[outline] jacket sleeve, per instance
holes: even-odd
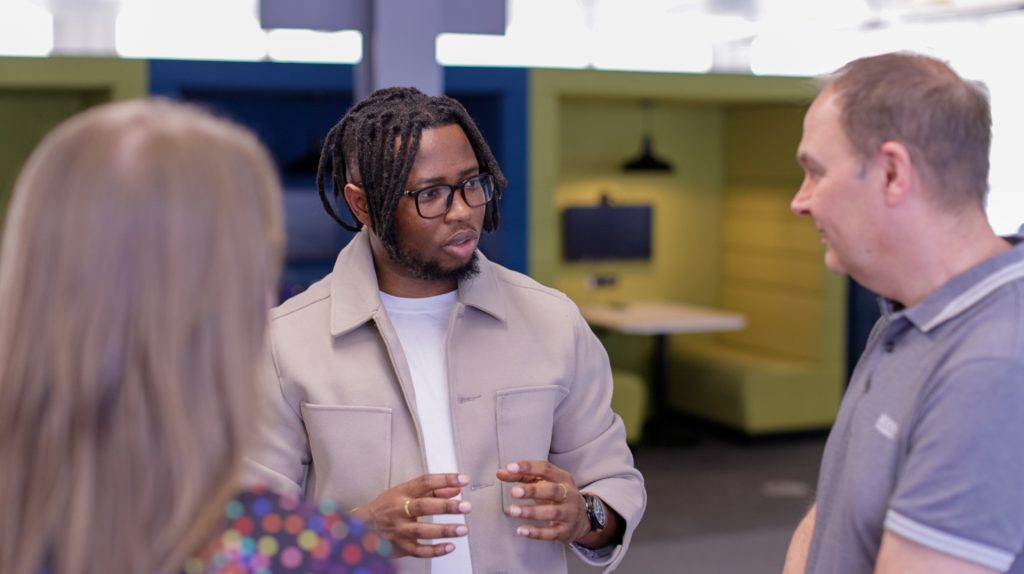
[[[620,417],[611,410],[612,377],[608,354],[574,305],[573,317],[575,336],[575,366],[569,395],[558,407],[552,441],[551,462],[571,473],[581,489],[597,495],[625,520],[625,531],[622,542],[600,558],[589,556],[572,546],[579,556],[587,563],[605,568],[604,572],[610,572],[621,562],[646,505],[646,494],[642,476],[634,465],[632,454],[627,445],[625,429]]]
[[[271,339],[272,335],[268,329],[268,345],[262,361],[257,388],[260,398],[259,429],[250,446],[243,466],[243,484],[250,487],[260,485],[282,494],[303,495],[308,467],[311,461],[308,442],[298,400],[288,398],[283,390]]]

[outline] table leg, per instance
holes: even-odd
[[[655,334],[654,339],[654,347],[651,368],[651,379],[649,383],[649,415],[644,427],[643,444],[654,446],[673,446],[692,445],[698,443],[698,437],[669,405],[667,384],[668,374],[668,334]]]
[[[667,350],[668,336],[664,334],[656,334],[654,338],[654,345],[651,368],[651,418],[658,420],[663,420],[668,413],[667,400],[668,396],[667,389],[667,367],[668,355]]]

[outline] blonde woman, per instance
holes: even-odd
[[[391,572],[389,546],[348,518],[261,491],[237,492],[237,469],[256,420],[252,387],[263,344],[266,315],[282,258],[283,238],[279,183],[269,155],[250,132],[199,110],[167,101],[135,101],[94,107],[61,124],[34,150],[15,186],[0,250],[0,572],[7,574],[150,574],[177,572],[357,572]]]

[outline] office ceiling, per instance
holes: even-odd
[[[504,3],[507,11],[506,58],[498,58],[492,65],[534,65],[558,67],[619,67],[627,69],[644,64],[654,64],[652,71],[745,71],[753,68],[751,45],[772,46],[780,59],[805,60],[814,56],[807,49],[791,54],[783,50],[796,37],[801,45],[838,47],[837,60],[854,54],[854,48],[843,48],[846,33],[886,31],[912,45],[906,38],[928,28],[932,30],[968,23],[982,27],[1013,13],[1014,29],[1024,23],[1024,0],[492,0]],[[198,27],[226,30],[239,29],[250,37],[261,33],[258,19],[260,0],[35,0],[14,0],[13,4],[44,6],[52,15],[53,54],[115,54],[115,20],[127,7],[136,15],[143,11],[153,11],[149,20],[167,20],[164,14],[178,15],[190,30],[188,38],[195,38]],[[926,44],[961,35],[959,30],[942,30],[919,42]],[[178,54],[171,37],[156,55],[166,57]],[[697,50],[711,50],[714,46],[714,56],[705,54],[691,63],[679,63]],[[832,65],[831,61],[796,71],[809,74]],[[675,60],[659,68],[656,60],[667,53]],[[590,52],[558,58],[567,45],[578,52]],[[303,0],[299,3],[328,5],[335,0]],[[147,29],[135,34],[148,41],[155,32]],[[885,45],[905,49],[909,47],[887,38]],[[129,55],[140,58],[149,52],[140,48]],[[534,48],[541,53],[536,58],[522,57]],[[488,63],[453,61],[452,65],[480,65]],[[212,50],[208,57],[226,57],[222,50]],[[188,57],[203,57],[197,48],[188,52]],[[617,52],[606,56],[592,56],[596,51]],[[632,51],[638,54],[630,62],[625,54]],[[158,32],[171,26],[154,24]],[[916,28],[905,35],[904,27]]]

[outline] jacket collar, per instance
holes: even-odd
[[[330,277],[330,332],[332,336],[338,336],[354,329],[374,319],[384,312],[379,293],[379,289],[368,232],[364,227],[339,254]],[[496,267],[477,249],[478,261],[480,272],[472,278],[458,285],[458,301],[467,306],[475,308],[503,323],[506,319],[506,304],[500,293]]]

